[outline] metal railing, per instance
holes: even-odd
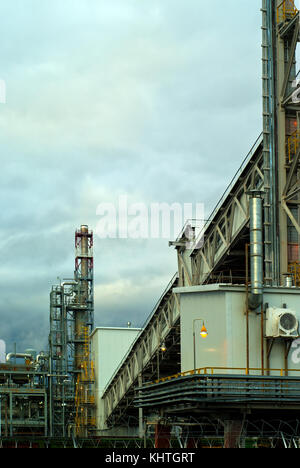
[[[263,375],[274,372],[278,373],[282,377],[288,373],[293,372],[299,373],[300,378],[300,369],[270,368],[271,369],[265,368],[241,368],[237,367],[233,368],[223,367],[204,367],[202,368],[194,369],[158,379],[149,383],[148,385],[151,385],[168,381],[182,377],[196,375],[217,375],[221,373],[228,373],[229,376],[231,372],[233,375],[239,375],[233,373],[238,373],[237,372],[241,375],[249,376],[251,372],[259,372]],[[218,372],[222,370],[224,372]]]
[[[298,11],[295,5],[294,0],[284,0],[277,8],[277,23],[281,23],[288,19],[292,19],[293,17],[297,15]]]
[[[294,156],[295,156],[300,143],[300,131],[298,130],[297,130],[291,134],[287,139],[287,154],[289,162],[291,162],[292,161]]]
[[[235,408],[253,405],[257,409],[258,405],[265,410],[278,411],[282,412],[288,409],[296,410],[300,408],[300,378],[293,376],[256,375],[212,374],[195,375],[192,373],[181,378],[163,382],[157,385],[146,385],[136,389],[134,405],[139,408],[147,408],[151,411],[160,407],[173,407],[179,414],[196,407],[200,404],[202,409],[208,408],[212,406],[228,410],[231,404]],[[277,370],[284,372],[284,368]]]
[[[289,273],[292,275],[293,279],[293,285],[297,287],[299,287],[300,285],[300,264],[298,263],[290,263],[288,269]]]

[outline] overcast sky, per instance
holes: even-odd
[[[216,0],[212,2],[194,0],[1,0],[0,7],[2,36],[0,78],[6,82],[6,104],[0,104],[1,169],[0,173],[1,207],[0,244],[1,252],[0,275],[0,338],[6,340],[9,352],[16,341],[18,352],[30,347],[46,349],[49,330],[49,290],[58,278],[71,278],[74,270],[74,230],[86,223],[95,231],[99,220],[96,209],[100,203],[117,203],[118,197],[126,195],[131,203],[204,203],[207,217],[261,131],[261,0]],[[95,234],[95,326],[125,326],[129,320],[133,326],[141,326],[176,270],[176,254],[165,239],[101,239]]]

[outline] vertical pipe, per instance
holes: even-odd
[[[288,340],[285,344],[285,357],[284,362],[285,372],[285,376],[288,376],[288,357],[290,350],[292,342],[293,341]]]
[[[143,408],[139,408],[139,438],[142,439],[143,439],[144,435],[144,429],[143,412]],[[142,386],[142,375],[143,374],[139,373],[138,378],[138,387],[141,388]]]
[[[8,434],[8,413],[7,415],[8,411],[7,409],[8,405],[8,396],[6,396],[5,401],[5,435],[7,438]]]
[[[54,418],[52,405],[53,399],[53,385],[52,366],[52,358],[50,355],[49,364],[49,374],[50,372],[49,381],[49,421],[50,437],[53,437],[53,420]],[[51,349],[50,353],[52,351],[52,347]]]
[[[249,280],[248,273],[249,265],[248,256],[249,244],[246,243],[245,248],[245,252],[246,272],[246,375],[250,374],[249,373],[249,306],[248,302],[249,296]]]
[[[262,303],[261,305],[261,365],[262,375],[264,375],[264,308]]]
[[[10,437],[14,436],[13,435],[13,400],[12,393],[10,390],[9,397],[9,417],[10,433]]]
[[[249,340],[249,309],[256,310],[260,305],[262,312],[263,294],[263,234],[262,211],[262,191],[256,190],[252,190],[248,193],[250,196],[249,204],[250,226],[250,264],[251,286],[251,293],[249,296],[248,283],[248,245],[246,245],[246,328],[246,344],[247,366],[247,375],[249,374],[250,361]],[[263,371],[263,334],[261,337],[261,345],[262,373]],[[261,317],[261,335],[263,332],[263,314]]]
[[[274,342],[274,338],[269,338],[271,339],[267,339],[267,375],[270,375],[270,359],[271,353],[273,346]]]
[[[263,252],[262,229],[262,199],[254,192],[254,196],[250,198],[250,250],[251,272],[251,290],[252,294],[258,295],[262,295],[263,289]]]
[[[193,331],[193,354],[194,374],[196,370],[196,353],[195,338],[195,328]]]
[[[262,304],[263,290],[263,254],[262,211],[262,191],[256,190],[252,190],[247,193],[250,195],[249,205],[250,223],[250,263],[251,285],[251,293],[248,298],[248,304],[251,310],[257,309]]]

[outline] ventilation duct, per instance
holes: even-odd
[[[249,192],[250,198],[249,203],[250,225],[250,259],[251,281],[251,291],[248,300],[249,309],[254,310],[260,306],[263,298],[263,235],[262,228],[263,230],[262,215],[262,191],[256,190],[252,190]]]

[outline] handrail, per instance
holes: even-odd
[[[283,0],[281,4],[277,7],[277,23],[280,23],[284,21],[297,15],[298,11],[298,10],[295,5],[294,0]]]
[[[280,369],[274,368],[267,369],[269,368],[243,368],[235,367],[237,368],[221,367],[203,367],[205,368],[200,368],[178,373],[167,377],[164,377],[148,383],[148,385],[151,385],[168,381],[181,377],[195,375],[219,375],[214,373],[217,371],[241,371],[245,373],[240,375],[244,375],[248,376],[250,375],[250,371],[266,373],[273,372],[280,372],[280,376],[284,376],[288,372],[299,372],[300,374],[300,369],[287,369],[282,368]]]
[[[289,264],[288,269],[289,273],[293,276],[293,286],[299,287],[300,285],[300,264],[296,262],[294,262]]]
[[[300,131],[298,130],[297,130],[291,134],[287,139],[287,145],[288,157],[290,163],[296,153],[300,143]]]

